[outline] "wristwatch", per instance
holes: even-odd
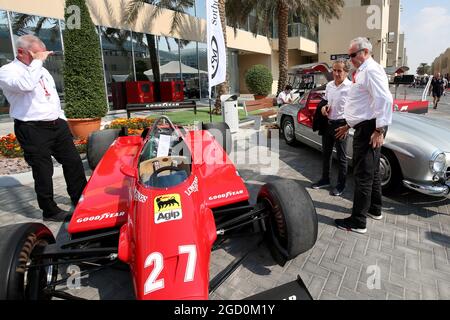
[[[385,132],[385,128],[381,127],[382,128],[376,128],[375,131],[381,134],[384,134]]]

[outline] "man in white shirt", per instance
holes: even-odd
[[[0,87],[10,103],[10,115],[14,120],[14,128],[17,139],[24,151],[24,158],[31,167],[35,184],[35,189],[39,206],[42,210],[44,220],[53,221],[62,221],[68,214],[58,207],[53,198],[53,184],[52,180],[53,168],[52,155],[62,165],[69,195],[73,205],[76,205],[86,184],[86,178],[81,160],[75,146],[63,112],[60,103],[54,80],[50,74],[42,65],[53,52],[47,51],[43,42],[37,37],[30,35],[25,35],[18,38],[16,44],[17,56],[14,61],[0,68]]]
[[[284,104],[288,104],[293,102],[293,97],[291,92],[292,90],[292,86],[288,85],[285,88],[285,90],[279,93],[277,100],[278,105],[280,106]]]
[[[336,129],[336,138],[340,139],[346,137],[350,127],[355,129],[353,140],[353,162],[355,183],[354,200],[352,212],[352,216],[348,218],[335,220],[336,225],[342,229],[360,233],[366,233],[366,217],[368,216],[376,220],[382,220],[382,203],[381,184],[379,172],[381,149],[387,129],[392,121],[392,112],[393,98],[390,92],[387,76],[384,69],[371,58],[372,46],[368,39],[360,37],[351,41],[349,55],[353,64],[357,70],[354,83],[349,92],[347,102],[344,108],[344,116],[348,124]]]
[[[328,124],[322,136],[323,160],[322,178],[311,186],[315,189],[322,189],[330,186],[330,169],[332,161],[332,155],[333,147],[336,147],[339,169],[338,181],[336,187],[329,193],[334,196],[340,196],[344,191],[346,185],[347,165],[347,156],[346,152],[347,144],[347,138],[339,139],[335,139],[336,129],[346,124],[344,116],[344,107],[346,103],[349,90],[351,89],[352,83],[347,77],[351,67],[348,61],[344,60],[336,60],[332,66],[334,80],[327,84],[324,99],[328,101],[327,105],[321,108],[322,115],[328,118]]]

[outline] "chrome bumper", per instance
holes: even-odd
[[[404,180],[403,179],[403,184],[408,188],[418,192],[432,196],[441,197],[446,197],[450,198],[450,184],[432,185],[418,184],[410,181]]]

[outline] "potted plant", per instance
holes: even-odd
[[[85,0],[66,0],[66,7],[76,5],[80,10],[80,15],[81,23],[75,26],[67,25],[63,34],[65,50],[65,59],[63,71],[65,90],[65,106],[64,110],[73,135],[78,138],[82,139],[86,139],[91,131],[100,130],[101,118],[105,116],[108,110],[106,99],[102,65],[101,51],[98,36],[86,5]],[[66,22],[71,17],[66,9]]]
[[[261,99],[267,96],[271,92],[273,80],[272,75],[270,71],[266,66],[262,65],[254,65],[249,69],[245,75],[245,79],[247,87],[251,93],[255,95],[255,99]]]

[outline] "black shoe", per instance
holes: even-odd
[[[337,185],[330,193],[330,195],[335,196],[341,196],[343,193],[345,189],[345,186],[339,185]]]
[[[367,215],[368,216],[375,220],[380,220],[384,217],[383,216],[381,212],[379,213],[372,213],[368,212]]]
[[[48,214],[44,213],[43,218],[44,222],[45,221],[62,222],[69,218],[70,219],[72,213],[64,210],[60,209],[60,211],[56,213],[52,214]]]
[[[362,226],[357,223],[350,217],[349,218],[343,219],[336,219],[335,222],[338,228],[343,230],[350,231],[362,234],[364,234],[367,232],[367,228]]]
[[[321,189],[326,188],[331,186],[329,179],[322,179],[317,182],[311,185],[313,186],[310,186],[314,189]]]

